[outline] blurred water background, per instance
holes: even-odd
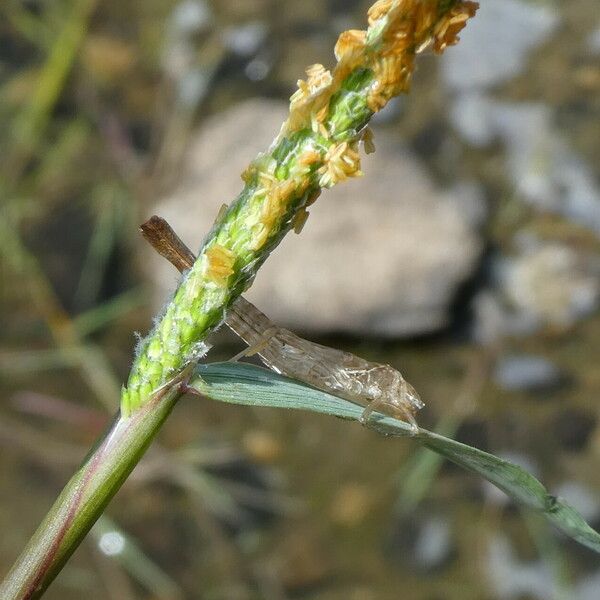
[[[600,432],[597,401],[600,391],[600,19],[596,0],[483,0],[478,16],[444,57],[422,56],[410,95],[392,102],[374,121],[376,153],[364,161],[365,177],[322,194],[300,236],[289,236],[261,271],[249,297],[275,321],[311,338],[399,368],[427,402],[419,423],[522,464],[580,510],[597,529],[600,524]],[[297,79],[312,62],[331,64],[334,39],[342,29],[363,27],[368,2],[357,0],[147,0],[142,3],[93,0],[6,0],[0,8],[0,531],[0,573],[6,570],[116,407],[135,343],[134,331],[144,332],[178,280],[175,271],[146,248],[136,228],[150,213],[165,216],[193,249],[198,247],[221,206],[237,195],[242,168],[275,136]],[[597,557],[508,503],[503,494],[406,441],[384,439],[366,429],[319,416],[222,406],[190,397],[181,402],[154,446],[48,593],[46,598],[177,599],[520,599],[591,600],[599,597],[600,565]],[[242,347],[232,336],[219,332],[208,360],[226,359]]]

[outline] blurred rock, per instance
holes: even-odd
[[[281,445],[278,440],[265,430],[251,429],[244,434],[242,438],[242,443],[245,450],[254,461],[261,463],[273,463],[280,457],[282,449]]]
[[[498,139],[505,145],[508,170],[515,189],[525,201],[542,210],[554,212],[600,233],[600,191],[594,171],[570,146],[555,126],[553,110],[544,104],[499,102],[490,98],[491,89],[521,73],[525,69],[528,52],[540,45],[555,29],[559,21],[557,9],[519,0],[488,0],[481,4],[477,17],[461,35],[461,43],[442,57],[443,75],[448,86],[456,92],[450,113],[450,119],[454,127],[469,144],[482,148]],[[593,87],[597,71],[593,67],[580,73],[583,85]],[[588,38],[588,51],[594,52],[594,34]]]
[[[597,415],[590,411],[578,408],[572,407],[566,409],[555,416],[553,426],[554,434],[561,447],[568,451],[575,452],[580,452],[584,451],[589,442],[592,435],[596,430],[598,419]]]
[[[504,326],[505,316],[505,312],[497,296],[492,290],[485,289],[478,292],[472,301],[473,321],[471,327],[471,336],[474,341],[483,346],[488,346],[495,343],[505,335]]]
[[[542,357],[527,355],[511,355],[503,357],[497,362],[494,373],[494,379],[499,386],[510,391],[545,391],[554,389],[562,384],[565,380],[564,374],[554,365]]]
[[[196,48],[194,38],[199,34],[206,31],[214,25],[213,15],[208,5],[202,1],[194,0],[187,0],[176,5],[172,12],[166,28],[162,57],[163,68],[170,77],[176,80],[182,77],[187,71],[190,64],[195,62],[196,57],[194,56]]]
[[[199,39],[214,27],[214,17],[207,3],[199,0],[185,0],[177,5],[173,10],[167,25],[161,59],[163,69],[175,88],[177,100],[181,105],[179,109],[193,110],[207,93],[222,52],[214,42],[204,45],[200,54],[198,50]]]
[[[268,28],[266,23],[259,21],[252,21],[239,26],[226,29],[223,34],[223,42],[226,48],[235,54],[242,57],[249,57],[255,54],[260,48],[265,41],[268,33]]]
[[[558,326],[563,327],[569,326],[579,319],[589,314],[597,307],[600,296],[600,282],[598,278],[597,267],[591,259],[581,255],[568,246],[556,243],[545,244],[534,242],[523,250],[523,254],[517,258],[501,260],[498,265],[498,274],[502,290],[513,309],[533,324]]]
[[[105,85],[112,83],[117,79],[126,75],[130,72],[136,61],[135,50],[133,46],[120,39],[101,35],[89,35],[86,39],[81,56],[87,72],[98,82]]]
[[[173,10],[170,20],[169,27],[171,35],[182,36],[190,36],[210,27],[213,23],[213,17],[212,12],[208,4],[202,0],[185,0],[177,5]]]
[[[525,67],[528,53],[543,42],[552,32],[559,23],[557,12],[550,7],[520,0],[486,0],[480,4],[477,16],[461,34],[461,42],[449,52],[445,53],[442,58],[443,77],[449,87],[457,91],[478,88],[487,88],[508,80],[519,74]]]
[[[446,566],[453,557],[456,551],[456,543],[449,520],[444,516],[427,514],[423,511],[418,511],[408,517],[400,519],[394,526],[387,544],[387,549],[392,559],[397,559],[411,568],[427,573],[438,571]]]
[[[588,51],[594,55],[600,55],[600,25],[588,36],[587,41],[587,47]]]
[[[456,193],[444,193],[435,188],[423,168],[392,134],[382,131],[376,133],[377,154],[363,159],[364,178],[347,182],[325,192],[313,208],[301,236],[289,235],[262,268],[248,296],[277,323],[300,330],[331,331],[389,336],[412,335],[433,331],[447,325],[449,305],[458,287],[472,272],[478,260],[481,244],[475,224],[481,216],[480,199],[464,199]],[[286,115],[287,107],[283,102],[253,100],[241,104],[208,120],[191,145],[188,164],[177,190],[151,210],[166,218],[192,248],[197,248],[202,238],[209,230],[222,203],[229,203],[241,190],[240,174],[257,153],[269,146]],[[171,266],[149,250],[148,272],[157,284],[157,304],[162,304],[175,285],[177,275]]]
[[[492,101],[486,96],[478,91],[474,91],[461,94],[453,101],[450,113],[450,118],[452,125],[465,141],[476,147],[482,147],[491,143],[496,138],[496,130],[494,126],[491,113]]]
[[[419,566],[427,571],[438,568],[446,563],[452,552],[452,538],[450,526],[447,520],[439,518],[432,518],[425,522],[418,536],[414,550],[415,554],[415,559]]]
[[[528,202],[541,209],[556,212],[578,223],[600,232],[600,192],[591,168],[570,148],[553,126],[553,118],[550,109],[542,105],[527,104],[494,103],[491,108],[491,118],[497,134],[503,139],[508,153],[507,161],[516,188]]]
[[[273,568],[281,575],[283,585],[290,596],[286,594],[285,597],[305,597],[307,589],[314,589],[326,583],[330,578],[335,576],[336,563],[331,553],[327,551],[327,542],[322,533],[313,527],[310,522],[303,522],[291,530],[287,528],[283,543],[276,550],[273,554],[274,563]]]
[[[468,143],[477,147],[484,146],[499,138],[506,148],[508,169],[516,189],[524,199],[539,209],[555,212],[575,222],[600,232],[600,192],[593,170],[570,147],[553,125],[552,109],[540,104],[496,102],[477,92],[460,95],[454,102],[450,115],[453,126]]]
[[[575,596],[576,600],[597,600],[598,596],[598,591],[600,588],[600,570],[593,573],[585,575],[578,584],[576,588],[576,594]]]
[[[266,51],[262,56],[258,56],[249,61],[243,71],[250,81],[261,81],[267,77],[271,70],[273,62],[272,58]]]
[[[348,527],[354,527],[361,523],[371,510],[373,503],[372,492],[370,488],[362,484],[356,483],[346,483],[340,487],[333,499],[330,511],[332,521],[340,525]]]
[[[269,0],[219,0],[216,2],[213,0],[202,0],[213,7],[219,15],[221,22],[228,23],[237,23],[255,18],[259,15],[268,14],[270,7]]]
[[[487,552],[488,568],[488,576],[492,593],[492,597],[501,600],[519,599],[525,597],[533,599],[546,600],[550,598],[556,598],[555,580],[548,564],[542,560],[525,563],[519,561],[508,539],[503,535],[498,535],[489,543]]]

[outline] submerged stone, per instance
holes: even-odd
[[[558,387],[565,379],[562,371],[549,361],[542,357],[522,354],[524,355],[510,355],[502,357],[495,366],[494,379],[499,386],[510,391],[546,391]]]
[[[594,311],[600,298],[600,282],[597,276],[597,266],[593,258],[583,255],[566,245],[557,243],[543,243],[535,241],[523,248],[521,256],[499,260],[496,267],[498,284],[512,311],[523,319],[540,326],[547,325],[567,327]]]
[[[558,25],[559,20],[556,11],[550,7],[535,3],[518,0],[486,0],[480,4],[477,16],[461,34],[461,42],[442,56],[443,77],[448,86],[457,91],[478,88],[486,88],[497,85],[514,77],[524,70],[529,52],[544,42]]]

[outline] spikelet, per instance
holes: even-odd
[[[270,229],[275,221],[281,218],[287,209],[287,202],[295,191],[295,182],[292,180],[285,180],[272,186],[265,199],[263,206],[261,217],[261,222],[266,228]]]
[[[430,1],[428,2],[424,2],[419,6],[416,7],[414,21],[415,37],[422,37],[435,23],[437,16],[437,6]]]
[[[284,127],[288,130],[293,131],[303,126],[310,118],[311,114],[319,111],[326,107],[329,97],[324,92],[330,87],[333,80],[330,70],[325,69],[320,63],[309,66],[306,70],[307,77],[306,81],[300,79],[297,83],[298,89],[290,98],[290,115],[286,124]]]
[[[205,273],[208,279],[220,287],[226,287],[228,279],[234,272],[235,255],[230,249],[218,244],[214,244],[205,251],[205,255],[207,260]]]
[[[367,14],[368,16],[368,23],[370,27],[375,26],[376,22],[387,15],[394,4],[393,0],[377,0],[369,9]]]
[[[330,85],[332,81],[332,76],[329,70],[322,65],[317,63],[310,66],[306,69],[307,79],[306,84],[309,94],[315,94]]]
[[[393,96],[409,90],[411,77],[413,70],[413,61],[412,56],[397,55],[391,54],[377,61],[374,66],[375,80],[370,89],[367,98],[367,102],[370,109],[374,112],[381,110]]]
[[[298,194],[299,193],[303,193],[310,182],[309,178],[311,170],[316,165],[322,162],[322,154],[313,147],[308,147],[298,154],[296,159],[290,169],[290,178],[295,181]]]
[[[343,142],[339,144],[332,144],[328,150],[324,159],[324,164],[318,171],[320,176],[319,181],[319,186],[327,188],[332,187],[333,185],[350,177],[357,177],[362,176],[362,171],[360,171],[360,156],[357,150],[356,143]]]
[[[309,195],[306,200],[305,204],[305,208],[307,208],[316,202],[316,201],[319,197],[321,193],[321,189],[317,189],[312,192]]]
[[[316,150],[312,148],[308,148],[301,153],[298,157],[298,164],[305,166],[309,166],[321,160],[321,154]]]
[[[438,22],[433,31],[434,43],[433,49],[437,53],[442,53],[447,46],[455,45],[459,40],[458,34],[465,26],[468,19],[474,16],[478,8],[478,3],[469,0],[465,0],[454,7],[443,19]]]
[[[242,181],[246,184],[250,184],[258,172],[258,170],[254,163],[255,162],[251,162],[244,170],[241,174]]]
[[[291,98],[289,118],[282,128],[278,139],[307,126],[321,136],[328,138],[327,116],[329,101],[349,74],[358,67],[370,68],[374,74],[374,80],[369,91],[367,106],[374,112],[380,111],[392,97],[409,89],[411,75],[414,68],[414,56],[433,43],[434,51],[438,53],[458,40],[457,35],[469,18],[474,15],[477,4],[469,0],[459,1],[442,16],[439,12],[440,0],[377,0],[368,11],[369,31],[351,30],[341,33],[334,49],[338,62],[332,74],[319,64],[307,68],[307,81],[298,80],[298,89]]]
[[[366,42],[366,31],[362,30],[348,30],[341,33],[339,36],[334,49],[334,54],[337,60],[341,61],[358,52],[363,52]]]
[[[274,175],[266,171],[259,171],[257,175],[257,188],[255,192],[258,196],[262,195],[266,195],[270,193],[271,188],[277,184],[277,180]]]
[[[361,138],[364,146],[365,153],[370,154],[375,153],[376,149],[374,141],[374,136],[373,132],[371,128],[367,126],[364,130]]]
[[[299,235],[302,231],[307,220],[309,216],[309,212],[303,207],[295,214],[293,218],[291,223],[295,234]]]
[[[257,226],[252,229],[252,240],[253,238],[252,247],[252,251],[259,251],[264,245],[268,239],[269,235],[269,231],[263,224],[259,222]]]
[[[415,42],[415,37],[414,32],[406,24],[396,29],[391,30],[385,37],[385,44],[382,48],[380,54],[384,57],[392,55],[399,58],[403,58],[407,55],[412,54]]]
[[[222,203],[217,215],[215,219],[214,225],[219,225],[224,219],[228,209],[228,205],[226,203]]]
[[[371,87],[368,93],[367,102],[369,109],[373,112],[378,112],[386,105],[390,98],[387,90],[376,81]]]
[[[323,122],[325,115],[326,117],[328,106],[326,105],[320,110],[315,112],[313,111],[310,115],[310,122],[311,128],[314,133],[318,134],[327,139],[329,136],[329,132]],[[326,111],[323,114],[323,108]]]
[[[286,213],[290,199],[301,192],[297,187],[296,181],[290,179],[279,182],[273,178],[265,177],[264,182],[265,197],[262,206],[257,230],[253,238],[253,249],[258,250],[265,244],[274,226]]]
[[[400,79],[400,73],[403,66],[402,62],[404,57],[393,54],[384,57],[377,61],[374,66],[374,71],[376,79],[381,86],[388,87],[392,87],[396,85]]]
[[[306,81],[301,79],[297,81],[298,90],[290,97],[291,104],[300,103],[310,98],[331,84],[332,78],[330,71],[326,69],[323,65],[317,63],[307,67],[306,71],[307,77]]]
[[[326,104],[319,110],[314,113],[314,117],[317,122],[322,123],[326,118],[328,114],[328,105]]]

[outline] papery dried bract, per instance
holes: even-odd
[[[208,279],[219,286],[225,287],[228,279],[234,272],[235,256],[233,252],[224,246],[218,244],[214,244],[205,251],[205,255],[207,260],[206,275]]]

